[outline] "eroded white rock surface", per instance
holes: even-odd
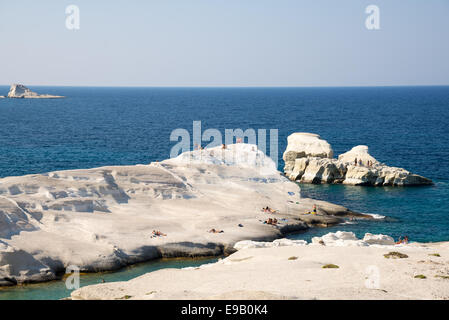
[[[328,233],[320,237],[313,237],[311,241],[310,245],[339,246],[339,247],[360,246],[369,246],[374,245],[403,247],[403,244],[396,245],[393,238],[387,235],[366,233],[363,239],[358,239],[353,232],[338,231],[334,233]],[[278,239],[271,242],[265,242],[246,240],[237,242],[234,246],[235,249],[239,250],[251,248],[263,248],[283,246],[298,246],[307,245],[308,243],[303,240],[293,240],[283,238],[285,239]]]
[[[72,292],[71,299],[140,299],[144,300],[163,299],[288,299],[449,299],[449,287],[447,261],[449,254],[449,242],[422,244],[415,243],[399,246],[372,245],[362,246],[295,245],[285,246],[246,246],[226,258],[214,263],[194,268],[176,269],[164,269],[149,273],[128,281],[99,284],[84,287]],[[331,237],[347,242],[356,241],[354,236],[348,233],[340,233]],[[409,257],[400,259],[387,259],[384,255],[392,251],[399,251]],[[338,266],[338,268],[322,268],[330,264]],[[426,279],[414,278],[418,275],[425,275]],[[438,252],[439,257],[431,255]]]
[[[374,235],[370,233],[366,233],[362,241],[369,244],[389,245],[394,245],[395,243],[394,239],[391,237],[386,235],[378,234],[379,235]]]
[[[358,239],[353,232],[348,232],[338,231],[334,233],[329,233],[320,237],[313,237],[311,244],[314,245],[337,246],[347,247],[350,246],[369,246],[374,245],[391,246],[395,246],[402,247],[402,244],[396,245],[393,238],[387,235],[377,234],[379,235],[374,235],[370,233],[366,233],[363,239]]]
[[[91,272],[116,269],[129,264],[161,257],[215,255],[221,254],[240,240],[271,240],[282,237],[285,233],[308,229],[308,224],[298,219],[299,213],[311,210],[315,202],[323,216],[315,217],[334,223],[340,220],[327,215],[346,213],[347,209],[343,207],[300,197],[300,190],[298,185],[290,181],[277,171],[273,161],[250,144],[229,145],[224,151],[221,147],[185,153],[176,158],[148,165],[114,166],[89,169],[61,171],[0,179],[0,285],[52,279],[69,265],[79,266],[81,270]],[[260,210],[267,206],[277,210],[278,226],[262,224],[270,215]],[[159,230],[168,236],[152,237],[152,230]],[[222,233],[208,233],[213,228],[225,231]]]
[[[294,240],[288,239],[282,238],[284,239],[277,239],[271,242],[262,242],[258,241],[246,240],[240,241],[235,244],[234,247],[237,250],[252,248],[265,248],[269,247],[290,246],[296,246],[307,245],[307,242],[303,240]]]
[[[10,88],[10,90],[8,94],[8,98],[29,98],[44,99],[59,98],[63,98],[63,96],[59,96],[46,94],[39,94],[30,90],[30,89],[25,86],[21,84],[13,84]]]
[[[284,161],[288,161],[293,160],[297,158],[308,157],[329,158],[333,158],[333,151],[329,143],[321,138],[318,134],[308,133],[303,133],[294,133],[288,136],[288,144],[283,156]]]
[[[338,160],[344,163],[350,163],[354,164],[355,160],[355,159],[360,160],[365,164],[368,164],[368,160],[374,163],[378,163],[378,161],[372,156],[368,153],[368,146],[364,145],[360,145],[354,147],[349,151],[338,156]]]
[[[319,146],[323,146],[327,145],[318,136],[314,135],[310,137],[303,133],[289,135],[287,150],[284,154],[284,159],[285,163],[284,172],[289,179],[305,183],[323,183],[357,185],[390,186],[425,185],[432,184],[431,180],[401,168],[393,167],[388,166],[379,162],[369,154],[368,147],[363,145],[355,147],[335,159],[330,156],[322,156],[326,153],[313,152],[309,153],[300,150],[309,149],[311,144],[309,140],[315,141],[314,150],[322,150]],[[303,147],[302,145],[304,137],[306,137]],[[330,146],[323,149],[331,150]],[[292,150],[298,150],[296,153]],[[357,164],[354,162],[357,158]],[[362,163],[358,163],[361,159]]]

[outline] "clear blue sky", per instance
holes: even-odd
[[[449,0],[443,0],[253,0],[131,0],[123,1],[83,0],[33,0],[0,1],[0,85],[7,85],[16,82],[32,85],[145,86],[343,86],[386,85],[449,85]],[[70,31],[65,28],[65,7],[70,4],[79,5],[81,30]],[[365,8],[371,4],[379,5],[381,30],[370,31],[365,28]]]

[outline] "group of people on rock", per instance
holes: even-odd
[[[157,230],[153,230],[151,238],[152,236],[152,238],[155,237],[167,236],[167,234],[160,232],[162,231]]]
[[[261,210],[265,213],[273,213],[273,214],[277,212],[277,211],[267,206],[268,207],[265,207]]]
[[[276,226],[278,222],[279,221],[275,218],[269,218],[263,222],[265,223],[263,224],[267,224]]]
[[[194,146],[194,150],[203,150],[204,149],[201,145],[195,144]]]
[[[269,218],[262,222],[265,224],[267,224],[275,226],[278,224],[278,220],[275,218]],[[262,212],[267,213],[269,213],[274,214],[278,211],[271,208],[269,206],[265,206],[267,207],[262,208]]]
[[[363,165],[363,161],[360,159],[355,158],[354,160],[354,164],[355,166],[359,165],[357,166],[361,166]],[[367,160],[367,165],[368,167],[372,167],[373,165],[373,161],[369,160]]]
[[[395,243],[398,244],[408,244],[409,240],[407,236],[404,236],[404,238],[400,237],[399,238],[397,242]]]

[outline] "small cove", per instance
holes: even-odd
[[[107,282],[127,281],[144,274],[166,268],[175,268],[196,267],[201,265],[218,261],[219,257],[208,257],[206,258],[194,258],[189,259],[183,258],[160,259],[128,266],[117,271],[109,272],[82,274],[80,276],[80,287],[102,283],[103,279]],[[67,289],[65,283],[65,279],[48,282],[9,287],[0,287],[0,300],[58,300],[64,298],[69,297],[72,291]]]

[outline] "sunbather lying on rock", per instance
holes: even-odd
[[[276,213],[277,211],[267,206],[268,207],[263,208],[262,211],[266,213]]]
[[[396,244],[408,244],[409,241],[407,236],[405,236],[402,240],[402,237],[399,237],[398,242],[397,240]]]
[[[268,224],[276,226],[278,222],[276,218],[272,219],[273,218],[268,218],[265,222],[264,220],[264,224]]]
[[[212,233],[222,233],[225,231],[221,230],[218,230],[214,228],[213,228],[207,232]]]
[[[153,230],[152,235],[152,237],[166,236],[168,235],[161,232],[158,230]]]
[[[311,212],[307,212],[304,214],[315,214],[316,216],[317,212],[317,208],[315,204],[313,205],[313,209]]]

